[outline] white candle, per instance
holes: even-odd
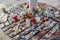
[[[24,17],[22,12],[21,14],[20,12],[20,22],[23,22],[23,17]]]
[[[26,26],[29,27],[30,25],[30,19],[26,19]]]
[[[40,21],[40,17],[36,17],[36,21],[39,22]]]

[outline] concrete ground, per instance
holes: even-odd
[[[59,9],[60,9],[60,0],[39,0],[40,2],[45,3],[53,6]],[[0,29],[0,40],[14,40],[10,38],[6,34],[4,34],[4,32]],[[1,3],[14,3],[15,5],[16,3],[18,4],[18,3],[21,3],[20,0],[19,0],[16,2],[16,0],[0,0],[0,5]],[[22,1],[23,2],[23,0]],[[18,1],[19,1],[19,2]],[[17,3],[18,2],[18,3]]]

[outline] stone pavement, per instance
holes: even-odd
[[[0,27],[0,40],[10,40],[10,38],[5,34],[4,33],[1,29]]]

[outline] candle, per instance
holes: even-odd
[[[23,22],[23,16],[24,18],[23,13],[24,12],[21,12],[20,15],[20,22]]]
[[[17,21],[19,20],[17,16],[14,16],[13,18],[15,22],[19,22]]]
[[[36,21],[35,17],[34,19],[33,17],[31,20],[32,23],[35,23]]]
[[[18,29],[21,31],[23,30],[21,25]]]
[[[30,19],[26,19],[26,26],[29,27],[30,25]]]
[[[43,17],[43,18],[44,23],[47,19],[47,17]]]

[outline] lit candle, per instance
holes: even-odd
[[[30,19],[26,19],[26,26],[29,27],[30,25]]]
[[[34,19],[33,17],[31,20],[32,23],[35,23],[36,21],[35,17]]]
[[[19,22],[17,21],[19,20],[17,16],[14,16],[13,18],[15,22]]]
[[[23,30],[21,25],[18,29],[21,31]]]

